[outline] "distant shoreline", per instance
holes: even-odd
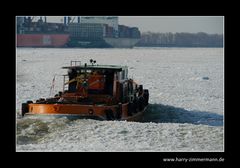
[[[224,48],[224,46],[163,46],[165,45],[161,46],[153,45],[150,45],[146,46],[134,46],[134,48],[139,47],[155,47],[158,48],[156,47],[161,48]]]

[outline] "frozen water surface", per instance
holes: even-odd
[[[16,151],[161,151],[224,151],[224,114],[223,71],[224,61],[222,48],[144,48],[122,49],[64,49],[42,48],[18,48],[16,58],[16,82],[17,80],[16,89],[16,113],[20,111],[22,102],[29,100],[35,100],[41,97],[45,98],[49,97],[52,80],[56,74],[55,93],[62,90],[62,74],[66,74],[66,70],[60,68],[63,66],[68,66],[71,60],[79,60],[83,63],[87,62],[91,59],[96,59],[98,64],[106,64],[127,65],[129,68],[129,76],[148,89],[150,94],[149,107],[142,121],[138,122],[83,120],[70,120],[66,118],[39,118],[33,117],[23,118],[17,117],[17,132],[16,132],[17,144]]]

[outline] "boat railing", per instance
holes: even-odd
[[[65,85],[65,83],[66,83],[68,79],[68,75],[63,75],[63,94],[65,90],[68,90],[68,85]]]
[[[81,65],[81,61],[71,61],[70,64],[72,66],[80,66]]]

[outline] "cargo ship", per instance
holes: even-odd
[[[69,33],[67,31],[67,27],[62,24],[54,23],[47,23],[45,18],[45,23],[41,17],[37,22],[33,22],[31,17],[18,17],[17,20],[17,29],[16,46],[19,47],[66,47],[70,37]]]
[[[70,47],[93,48],[132,48],[140,40],[141,34],[137,27],[130,27],[123,25],[118,25],[118,17],[114,16],[115,17],[105,16],[99,17],[90,16],[84,16],[78,17],[77,22],[73,22],[74,18],[68,17],[64,17],[64,23],[48,23],[46,17],[43,21],[42,16],[38,21],[33,21],[33,17],[17,17],[17,29],[16,46],[19,47]]]

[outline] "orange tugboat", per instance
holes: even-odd
[[[147,89],[143,89],[143,86],[136,83],[131,79],[128,78],[128,70],[126,66],[106,65],[96,65],[96,61],[91,59],[89,65],[86,64],[82,65],[80,61],[71,61],[71,65],[63,68],[68,70],[68,74],[63,76],[63,91],[58,93],[53,98],[39,99],[34,104],[31,100],[26,103],[22,103],[22,116],[27,115],[46,115],[88,118],[93,118],[103,120],[119,120],[136,121],[140,120],[148,105],[149,93]]]

